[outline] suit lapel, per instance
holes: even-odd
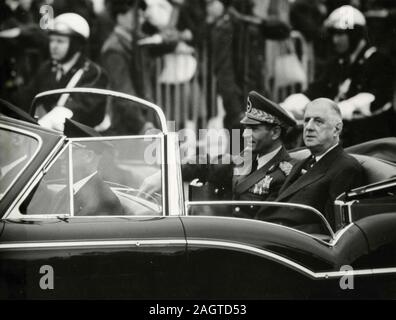
[[[74,209],[75,213],[78,212],[86,207],[90,204],[95,202],[96,200],[96,193],[99,192],[99,181],[97,175],[95,175],[90,179],[88,180],[74,196]]]
[[[319,161],[309,170],[303,175],[298,177],[295,181],[291,180],[301,173],[301,170],[306,161],[308,161],[308,158],[303,161],[295,167],[296,170],[288,177],[291,179],[285,181],[285,187],[281,189],[277,201],[281,201],[291,195],[322,178],[327,172],[329,167],[342,150],[341,146],[337,146],[326,155]]]
[[[282,147],[282,149],[266,164],[263,167],[249,175],[245,177],[243,177],[238,180],[237,181],[235,185],[235,193],[240,194],[242,194],[259,181],[264,178],[270,168],[275,164],[281,161],[282,160],[287,159],[289,156],[286,150]]]

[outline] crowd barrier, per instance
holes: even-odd
[[[174,70],[173,81],[167,81],[162,77],[164,68],[169,71],[170,67],[167,63],[167,56],[158,58],[156,64],[155,86],[154,95],[155,103],[163,108],[167,119],[174,121],[179,129],[193,124],[197,128],[206,128],[209,120],[217,116],[221,107],[218,102],[221,100],[217,91],[217,80],[209,61],[210,53],[205,45],[202,51],[192,53],[198,65],[191,78],[178,81],[181,70]],[[263,75],[263,82],[265,86],[263,92],[276,102],[280,102],[289,95],[304,90],[313,79],[314,73],[314,52],[311,44],[307,43],[301,33],[294,31],[290,35],[296,54],[306,76],[306,81],[279,86],[274,72],[268,64],[275,64],[280,55],[270,47],[278,44],[273,41],[267,41],[267,46],[264,57],[267,63],[262,70],[254,70]],[[249,75],[250,56],[248,55],[250,38],[247,34],[240,46],[236,48],[238,55],[243,58],[239,63],[240,74],[236,75],[243,81],[239,81],[243,94],[245,98],[250,90],[243,80],[248,79]],[[174,58],[183,61],[184,53],[176,53]],[[182,69],[192,69],[182,64],[175,64],[175,68]],[[240,31],[248,33],[247,29]]]

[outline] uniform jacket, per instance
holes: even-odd
[[[285,148],[283,148],[265,165],[257,170],[247,175],[233,176],[233,196],[234,200],[249,201],[273,201],[277,198],[279,191],[290,173],[293,166],[289,155]],[[258,208],[250,207],[250,209],[246,208],[237,214],[236,215],[240,217],[245,217],[254,218]]]
[[[391,61],[387,56],[376,50],[376,48],[366,45],[357,56],[354,63],[350,64],[345,58],[335,58],[329,62],[324,71],[322,77],[310,85],[308,89],[305,93],[311,100],[321,97],[325,97],[330,99],[334,99],[338,96],[339,87],[347,78],[351,79],[351,83],[349,88],[346,92],[344,96],[340,97],[340,101],[348,99],[362,92],[367,92],[373,94],[376,99],[371,105],[371,112],[379,109],[392,100],[393,92],[394,70]]]
[[[324,97],[332,99],[338,98],[339,101],[346,100],[360,93],[366,92],[374,95],[375,99],[371,104],[371,112],[380,111],[387,103],[392,101],[393,97],[393,85],[395,77],[394,69],[390,59],[374,47],[366,46],[360,51],[354,63],[347,63],[346,59],[334,59],[326,66],[322,77],[309,86],[306,95],[312,100],[320,97]],[[394,135],[394,126],[393,111],[389,110],[378,114],[349,121],[344,121],[344,130],[341,138],[345,147],[357,144],[366,141]],[[344,83],[346,79],[351,79],[350,85],[347,89],[344,94],[339,94],[339,87]],[[364,131],[360,128],[368,128]]]
[[[363,169],[356,159],[349,155],[338,145],[315,164],[315,165],[304,174],[301,174],[304,166],[308,159],[298,162],[294,167],[280,190],[276,201],[302,204],[312,206],[325,215],[333,229],[335,224],[333,208],[334,200],[342,193],[364,184],[364,174]],[[300,226],[314,224],[321,224],[315,215],[304,212],[281,209],[267,215],[263,220],[274,222],[280,222],[290,226]],[[316,232],[321,232],[317,229]]]
[[[100,66],[89,60],[81,56],[70,70],[58,81],[56,79],[56,68],[53,62],[49,61],[45,62],[40,68],[37,74],[32,80],[27,87],[23,88],[19,94],[20,104],[28,111],[34,96],[43,91],[65,88],[73,76],[79,69],[83,68],[84,72],[76,87],[89,87],[106,89],[108,86],[108,79],[106,74]],[[72,94],[64,106],[74,111],[73,120],[77,121],[92,127],[99,124],[103,120],[106,106],[106,100],[103,96],[82,94]],[[48,98],[40,99],[39,104],[43,105],[44,109],[48,112],[55,106],[60,97],[59,95],[55,95]]]

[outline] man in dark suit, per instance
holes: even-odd
[[[227,155],[222,155],[217,163],[222,163],[222,165],[212,164],[195,172],[186,165],[183,169],[184,180],[198,177],[202,180],[207,180],[217,191],[218,197],[222,193],[227,194],[231,193],[234,200],[249,201],[273,201],[278,196],[278,192],[291,170],[292,166],[290,157],[283,145],[282,140],[288,127],[295,126],[295,122],[280,106],[253,91],[248,94],[246,116],[240,121],[245,127],[243,135],[248,144],[240,157],[234,157]],[[244,209],[234,214],[239,217],[254,218],[258,208]]]
[[[95,146],[81,143],[74,143],[73,154],[73,172],[74,209],[74,214],[79,216],[88,215],[123,215],[123,210],[120,201],[110,188],[104,182],[98,173],[98,167],[102,151],[97,143]]]
[[[100,170],[102,157],[106,153],[112,152],[112,145],[107,141],[72,141],[73,184],[74,215],[78,216],[97,215],[123,215],[124,212],[119,199],[104,181],[103,174]],[[68,119],[65,124],[65,134],[69,137],[98,137],[101,136],[91,128],[76,122]],[[68,185],[54,197],[51,211],[57,213],[69,213],[68,206],[70,202],[70,191]]]
[[[339,107],[331,100],[324,98],[320,98],[309,103],[306,108],[304,116],[304,130],[303,134],[304,142],[311,152],[311,156],[295,165],[279,192],[278,201],[302,204],[311,206],[323,213],[332,227],[335,225],[333,207],[334,201],[337,196],[364,183],[364,172],[360,164],[351,156],[346,153],[339,144],[339,138],[343,126],[341,113]],[[267,215],[263,220],[291,226],[309,232],[321,232],[320,222],[315,216],[304,211],[280,209]]]

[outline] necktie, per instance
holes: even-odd
[[[307,170],[313,167],[316,162],[316,157],[313,155],[311,155],[311,156],[307,162],[305,166]]]
[[[303,175],[310,169],[315,165],[316,161],[316,159],[314,155],[311,155],[305,163],[303,167],[302,166],[301,175]]]
[[[58,64],[56,68],[56,81],[60,82],[59,81],[61,80],[64,75],[64,71],[62,65]]]

